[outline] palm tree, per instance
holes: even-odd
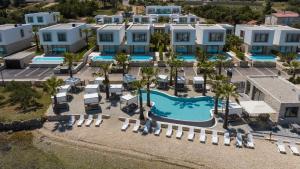
[[[295,53],[288,53],[284,56],[286,61],[289,65],[294,59],[298,58],[297,57],[297,54]]]
[[[90,28],[87,28],[80,30],[83,31],[81,32],[85,34],[86,47],[88,50],[89,46],[89,41],[88,37],[90,32],[91,32],[91,29]]]
[[[230,83],[223,83],[222,87],[221,88],[221,92],[220,96],[221,98],[226,100],[225,108],[225,112],[223,128],[226,129],[228,128],[228,123],[229,107],[229,100],[230,98],[234,98],[235,99],[237,103],[239,103],[239,99],[238,101],[239,95],[236,89],[236,86]]]
[[[205,62],[199,62],[197,66],[199,66],[197,67],[203,71],[203,78],[204,80],[202,93],[204,97],[206,95],[206,91],[207,77],[214,72],[214,65],[213,63],[208,61],[203,61]]]
[[[175,58],[172,64],[175,69],[175,82],[174,95],[177,96],[177,86],[178,86],[177,82],[178,78],[177,80],[178,76],[178,68],[181,67],[182,67],[183,63],[183,61],[176,59]]]
[[[34,37],[36,45],[36,52],[40,52],[39,39],[38,34],[38,30],[35,26],[33,29]]]
[[[104,64],[100,64],[99,66],[102,70],[105,78],[103,82],[105,84],[106,98],[107,99],[109,99],[109,87],[110,83],[108,75],[109,70],[111,69],[111,65],[107,63],[102,63]]]
[[[50,95],[54,97],[54,103],[53,110],[56,114],[57,110],[57,99],[56,95],[58,92],[57,88],[63,84],[64,83],[62,79],[57,79],[57,77],[55,76],[50,77],[52,78],[47,79],[44,83],[44,91],[45,91],[50,94]]]
[[[223,55],[219,54],[216,56],[216,64],[218,68],[218,74],[221,75],[222,69],[223,66],[227,58]]]
[[[134,89],[135,87],[137,91],[139,96],[139,105],[140,117],[138,117],[142,120],[146,119],[144,118],[143,109],[143,101],[142,94],[142,90],[145,85],[145,80],[143,79],[140,80],[134,81],[133,83]]]
[[[173,50],[174,49],[170,49],[168,54],[169,56],[169,57],[168,61],[167,61],[170,68],[170,76],[169,85],[171,86],[173,82],[173,76],[174,70],[173,70],[174,68],[173,63],[175,60],[176,56]]]
[[[153,67],[142,67],[141,71],[142,73],[143,79],[147,80],[146,81],[147,87],[147,106],[151,107],[150,106],[150,83],[151,83],[156,80],[152,78],[155,77],[157,73],[157,69]]]
[[[218,104],[220,103],[218,103],[222,90],[222,84],[226,82],[227,82],[227,78],[223,75],[212,75],[210,76],[210,80],[209,82],[212,86],[212,92],[216,93],[215,94],[214,101],[214,114],[218,114]]]
[[[79,60],[79,56],[75,54],[66,52],[65,54],[64,52],[64,62],[67,63],[69,71],[69,74],[71,78],[73,77],[72,66],[73,66],[73,62],[75,62]]]
[[[206,55],[204,51],[205,50],[203,50],[199,47],[197,47],[196,50],[196,56],[199,62],[204,62],[202,61],[206,60]]]
[[[128,56],[124,53],[118,53],[116,57],[116,60],[118,64],[122,65],[123,69],[123,77],[125,74],[125,72],[129,57],[128,59]]]
[[[292,74],[292,79],[294,83],[296,76],[296,70],[300,68],[300,63],[296,61],[291,61],[289,65],[289,69]]]

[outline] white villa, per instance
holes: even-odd
[[[99,24],[109,24],[114,23],[119,24],[123,23],[123,16],[121,15],[99,15],[95,16],[96,23]]]
[[[255,25],[236,25],[235,35],[243,39],[244,43],[244,49],[246,53],[257,54],[270,54],[271,50],[273,46],[274,33],[275,33],[274,29],[265,26],[259,25],[261,26]]]
[[[87,25],[84,23],[69,23],[65,24],[59,24],[40,29],[39,32],[40,43],[44,50],[46,54],[61,54],[65,52],[76,52],[80,50],[87,45],[85,39],[85,35],[82,30],[86,29]]]
[[[128,27],[126,35],[127,41],[126,43],[127,47],[127,52],[131,54],[144,54],[149,53],[150,37],[150,25],[148,24],[135,24]]]
[[[159,16],[155,14],[150,14],[152,15],[133,15],[133,23],[136,24],[148,24],[157,23],[158,21]]]
[[[174,14],[170,15],[170,21],[171,23],[184,24],[196,24],[198,20],[198,17],[197,16],[192,14],[184,15],[177,14]]]
[[[220,25],[216,24],[212,25],[206,24],[198,24],[194,27],[196,27],[196,44],[201,48],[207,53],[209,54],[220,53],[223,51],[223,46],[225,45],[226,29],[225,29]]]
[[[234,26],[229,24],[225,24],[224,23],[220,24],[217,24],[223,27],[226,31],[226,35],[233,35],[234,33]]]
[[[30,47],[33,36],[32,31],[32,26],[28,24],[3,24],[5,25],[0,25],[0,56],[4,57],[22,50]]]
[[[181,6],[146,6],[146,15],[152,14],[156,14],[160,16],[168,16],[172,14],[180,14],[181,12]]]
[[[105,25],[104,25],[97,30],[97,43],[99,47],[99,52],[102,54],[115,54],[121,51],[124,44],[125,36],[125,25],[123,24],[107,24]]]
[[[30,25],[39,27],[43,27],[55,24],[59,21],[60,17],[60,13],[58,12],[40,12],[36,13],[33,13],[25,14],[25,20],[26,24],[30,24]]]
[[[189,54],[194,53],[195,49],[196,32],[194,27],[193,27],[189,24],[174,24],[170,26],[171,35],[171,39],[170,43],[175,53],[180,54]]]

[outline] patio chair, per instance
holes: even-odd
[[[93,115],[89,115],[87,120],[86,121],[85,126],[90,126],[93,120]]]
[[[85,120],[84,117],[84,115],[80,115],[80,117],[77,123],[77,126],[80,127],[81,127]]]
[[[229,146],[230,144],[230,133],[229,132],[225,132],[224,135],[224,145]]]
[[[217,131],[213,131],[212,134],[212,144],[217,145],[218,145],[218,136]]]
[[[95,122],[95,126],[98,127],[99,127],[103,120],[102,119],[102,115],[98,115],[98,116]]]
[[[278,152],[283,153],[281,154],[286,154],[286,151],[285,146],[282,140],[278,140],[277,143],[276,142]]]
[[[206,136],[205,129],[203,128],[201,128],[200,136],[199,139],[201,143],[205,143],[206,141]]]
[[[242,135],[241,133],[237,133],[236,140],[236,146],[240,148],[241,148],[243,144]]]
[[[247,136],[247,140],[246,147],[254,149],[254,144],[253,135],[250,133],[248,133]]]
[[[142,134],[148,134],[150,132],[151,128],[151,120],[148,119],[145,124],[143,130]]]
[[[188,138],[189,141],[193,141],[195,133],[194,132],[194,127],[190,127],[189,129]]]
[[[126,131],[126,130],[129,126],[129,120],[127,117],[123,123],[122,127],[121,128],[122,131]]]
[[[182,126],[180,125],[179,125],[177,130],[176,137],[177,139],[181,139],[181,138],[183,134]]]
[[[76,121],[75,116],[71,115],[73,116],[70,116],[70,118],[68,122],[67,121],[67,126],[70,127],[72,127],[74,125],[75,121]]]
[[[300,154],[298,149],[295,143],[291,143],[290,142],[289,147],[291,151],[294,155],[299,156]]]
[[[161,131],[161,125],[158,121],[157,124],[157,125],[154,132],[154,135],[159,136]]]
[[[167,137],[171,137],[173,131],[172,126],[173,125],[169,123],[168,126],[166,134]]]
[[[136,120],[136,122],[133,128],[133,132],[138,132],[138,131],[140,127],[140,120]]]

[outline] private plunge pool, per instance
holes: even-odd
[[[64,61],[64,57],[50,56],[37,56],[32,59],[32,64],[56,64],[58,65],[63,63]]]
[[[275,62],[277,58],[276,56],[272,55],[251,55],[249,56],[248,56],[250,60],[254,61],[269,62]]]
[[[151,90],[150,97],[151,100],[154,104],[151,109],[150,117],[156,120],[174,123],[180,124],[197,126],[202,127],[210,127],[215,124],[215,120],[213,117],[212,110],[214,107],[214,99],[208,96],[204,96],[189,98],[185,98],[172,96],[155,90]],[[142,95],[143,99],[143,102],[146,102],[147,96],[146,91],[143,91]]]
[[[181,55],[177,56],[177,59],[181,60],[185,62],[196,62],[196,57],[193,55]]]
[[[212,62],[214,62],[218,60],[218,55],[213,55],[209,57],[208,60]],[[224,55],[226,59],[224,60],[229,61],[233,59],[227,54],[222,54]]]
[[[149,62],[153,60],[153,57],[148,55],[130,55],[130,61],[137,62]]]
[[[114,58],[116,58],[112,55],[101,55],[97,56],[94,56],[90,59],[93,61],[105,61],[110,62],[114,61]]]

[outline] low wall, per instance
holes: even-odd
[[[257,67],[270,68],[276,67],[276,62],[261,61],[253,61],[252,64],[253,67]]]
[[[130,61],[129,66],[134,67],[138,67],[149,66],[153,66],[154,64],[154,62],[152,61],[150,62],[131,62]]]
[[[7,131],[11,130],[13,131],[30,130],[37,129],[42,127],[45,120],[44,118],[38,118],[40,119],[35,119],[24,121],[14,121],[10,123],[1,123],[0,121],[0,131]]]

